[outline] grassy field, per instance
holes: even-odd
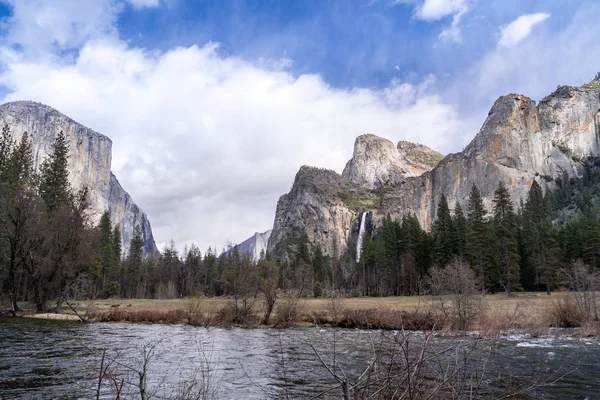
[[[278,300],[268,325],[278,327],[317,325],[366,328],[397,329],[436,329],[441,331],[452,332],[468,330],[491,336],[502,334],[516,329],[528,332],[533,336],[542,336],[547,334],[550,327],[558,326],[578,327],[582,334],[588,336],[600,336],[600,327],[597,321],[583,318],[574,308],[574,304],[570,295],[562,292],[556,292],[549,296],[544,293],[515,293],[510,297],[500,294],[473,297],[469,307],[473,307],[468,319],[458,321],[449,298],[444,298],[444,307],[441,306],[440,299],[427,296],[336,298],[298,298],[281,296]],[[158,323],[186,323],[203,326],[237,326],[254,327],[264,324],[264,300],[259,297],[251,299],[248,312],[242,315],[233,306],[233,299],[225,297],[211,298],[202,297],[179,299],[116,299],[81,301],[75,304],[77,312],[90,321],[120,321]],[[36,317],[62,319],[52,314],[43,314]],[[26,308],[24,313],[32,316],[32,310]],[[71,310],[65,308],[65,314],[74,314]]]

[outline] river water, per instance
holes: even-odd
[[[95,398],[102,355],[107,369],[100,387],[101,399],[115,398],[115,383],[124,382],[121,390],[122,398],[140,398],[137,386],[144,353],[150,354],[147,378],[148,393],[155,398],[180,398],[191,382],[202,383],[212,398],[227,399],[306,398],[342,398],[341,390],[318,356],[332,368],[335,356],[336,373],[351,382],[356,381],[381,347],[403,333],[325,328],[298,328],[285,330],[200,328],[184,325],[158,325],[115,323],[84,323],[5,318],[0,320],[0,399],[18,399]],[[600,341],[596,339],[581,339],[569,337],[533,339],[520,334],[497,340],[483,342],[473,338],[450,338],[434,337],[429,340],[431,348],[442,349],[457,360],[464,355],[455,349],[473,349],[479,361],[477,376],[480,384],[488,387],[477,396],[491,399],[498,390],[507,390],[512,386],[525,386],[532,382],[540,386],[524,398],[571,399],[600,399]],[[417,355],[427,337],[422,333],[409,333]]]

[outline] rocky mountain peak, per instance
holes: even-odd
[[[239,253],[246,255],[251,256],[254,261],[259,261],[262,252],[266,253],[269,239],[271,234],[271,230],[267,230],[266,232],[255,232],[255,234],[249,238],[237,245]]]
[[[405,141],[399,141],[397,147],[398,150],[403,157],[410,163],[426,171],[433,169],[444,157],[442,154],[426,146],[416,143]]]
[[[344,169],[342,176],[349,181],[367,189],[373,189],[383,186],[393,186],[399,184],[407,177],[415,177],[431,169],[432,160],[437,158],[437,153],[421,145],[415,145],[409,146],[407,141],[395,146],[391,141],[372,134],[365,134],[358,137],[355,142],[353,156]]]
[[[491,108],[480,130],[463,152],[448,155],[436,164],[436,158],[441,156],[419,145],[401,142],[395,147],[388,140],[372,135],[363,135],[356,139],[353,157],[347,164],[340,180],[333,172],[328,183],[313,179],[314,186],[306,191],[292,191],[280,198],[269,245],[270,253],[280,256],[286,253],[285,243],[300,232],[306,232],[313,246],[320,245],[326,254],[337,257],[354,244],[358,235],[361,212],[368,211],[375,232],[385,218],[399,219],[408,213],[415,215],[425,229],[429,229],[436,216],[436,206],[442,193],[447,197],[451,209],[458,203],[465,207],[473,183],[479,188],[485,205],[490,211],[495,190],[500,182],[506,184],[515,205],[525,198],[534,180],[545,189],[553,189],[557,178],[580,176],[583,172],[582,161],[589,155],[600,155],[600,73],[594,80],[580,87],[562,86],[537,104],[527,96],[512,93],[498,98]],[[425,162],[421,158],[429,154],[433,159]]]

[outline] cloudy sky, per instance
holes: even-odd
[[[327,0],[13,0],[0,3],[0,95],[3,101],[34,100],[45,103],[113,139],[113,171],[125,188],[149,216],[159,248],[172,238],[180,248],[193,241],[203,249],[240,242],[256,232],[270,229],[278,197],[289,190],[299,166],[306,164],[340,170],[351,156],[354,138],[369,131],[392,140],[418,141],[444,153],[460,151],[476,133],[496,97],[515,91],[539,100],[561,84],[579,85],[590,80],[600,68],[600,3],[594,0]]]

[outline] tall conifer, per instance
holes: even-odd
[[[442,194],[438,203],[435,221],[432,228],[432,232],[434,247],[434,257],[435,261],[438,265],[443,267],[451,261],[453,253],[452,240],[453,232],[452,219],[446,197]]]
[[[508,190],[503,182],[500,182],[493,199],[493,218],[496,237],[497,253],[498,258],[500,281],[505,290],[507,295],[511,295],[512,291],[519,285],[520,277],[518,248],[517,237],[517,223],[513,205]]]
[[[68,169],[69,149],[68,143],[62,130],[57,136],[52,146],[52,151],[42,164],[40,170],[40,194],[46,205],[47,209],[51,214],[55,211],[62,205],[68,204],[72,199],[71,189],[68,179],[69,173]]]

